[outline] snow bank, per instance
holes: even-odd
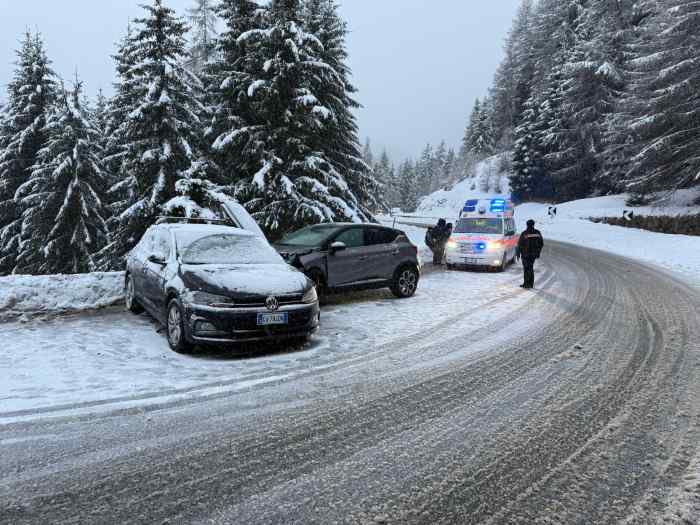
[[[120,272],[113,273],[96,273],[81,275],[21,276],[0,277],[0,319],[6,319],[28,314],[62,313],[96,309],[113,305],[123,298],[124,274]]]
[[[503,164],[503,155],[496,155],[476,164],[473,176],[463,180],[449,190],[440,190],[422,199],[416,211],[416,215],[439,216],[453,218],[457,217],[463,208],[467,198],[481,198],[496,194],[510,194],[510,189],[508,179],[508,174],[501,171]]]
[[[671,215],[681,213],[700,213],[700,206],[692,206],[681,209],[677,207],[632,208],[624,206],[625,196],[619,196],[570,202],[558,207],[557,217],[553,219],[548,218],[548,206],[541,204],[526,204],[516,208],[516,219],[520,228],[524,228],[527,220],[531,218],[537,221],[538,227],[546,238],[585,246],[632,258],[642,262],[651,263],[681,275],[693,284],[700,287],[700,237],[656,233],[643,230],[594,223],[587,219],[591,217],[622,216],[623,210],[633,210],[639,214]]]

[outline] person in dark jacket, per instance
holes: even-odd
[[[426,244],[433,252],[433,265],[442,265],[444,258],[446,245],[452,233],[452,225],[446,223],[445,219],[440,219],[435,227],[429,228],[426,237]]]
[[[535,280],[534,267],[535,261],[540,258],[544,244],[541,232],[535,229],[535,221],[530,219],[527,223],[527,229],[521,234],[517,248],[516,257],[522,260],[524,271],[524,283],[520,286],[526,289],[530,289],[534,288],[534,278]]]

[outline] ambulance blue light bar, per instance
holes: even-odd
[[[468,200],[465,205],[463,212],[476,212],[479,202],[479,200]]]
[[[506,200],[504,199],[493,199],[491,202],[490,212],[495,213],[504,213],[506,209]]]

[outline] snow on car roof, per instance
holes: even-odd
[[[254,233],[238,228],[232,226],[211,224],[200,224],[178,223],[170,223],[166,224],[156,225],[155,228],[160,228],[172,231],[181,231],[191,233],[198,233],[202,234],[215,233],[224,233],[236,235],[243,237],[252,237],[256,236]]]

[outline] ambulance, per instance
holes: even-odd
[[[454,269],[459,267],[476,266],[493,268],[503,272],[515,259],[518,241],[514,216],[514,205],[509,197],[500,196],[489,198],[467,200],[447,245],[446,254],[446,261],[448,269]]]

